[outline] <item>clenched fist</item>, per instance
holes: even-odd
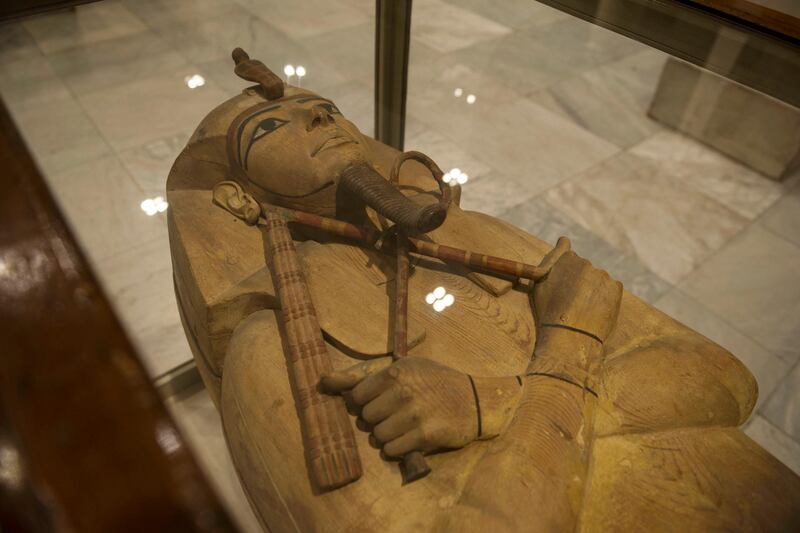
[[[520,386],[515,378],[471,378],[463,373],[422,357],[408,357],[393,363],[389,358],[368,361],[322,377],[321,384],[324,390],[335,394],[350,390],[350,399],[361,409],[360,417],[371,426],[372,435],[381,445],[386,456],[400,457],[412,451],[430,452],[441,448],[461,448],[477,438],[487,438],[498,434],[510,419],[520,395]]]
[[[528,368],[528,373],[549,375],[594,390],[600,375],[604,354],[603,344],[615,325],[622,296],[622,284],[610,278],[607,272],[594,268],[591,263],[572,252],[567,252],[556,261],[546,278],[534,286],[533,305],[536,312],[538,335],[534,358]]]
[[[612,279],[606,271],[595,268],[590,262],[569,250],[558,259],[545,279],[535,285],[533,299],[539,325],[552,325],[569,327],[590,333],[603,342],[608,336],[616,321],[622,293],[622,283]]]

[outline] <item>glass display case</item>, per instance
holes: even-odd
[[[240,530],[261,531],[230,459],[216,407],[202,386],[177,308],[167,221],[166,176],[202,119],[213,109],[251,84],[234,75],[230,51],[240,46],[291,84],[329,97],[363,133],[403,149],[424,152],[443,169],[445,182],[460,186],[460,207],[494,216],[554,245],[560,235],[570,236],[575,251],[622,282],[628,291],[734,353],[755,374],[760,398],[743,431],[796,472],[800,472],[800,229],[800,109],[800,14],[792,2],[740,2],[733,12],[720,2],[420,0],[394,3],[368,0],[170,0],[118,1],[108,0],[0,23],[0,93],[152,379]]]
[[[795,414],[798,351],[793,346],[800,331],[795,275],[799,268],[797,161],[800,139],[798,44],[800,13],[793,2],[590,2],[578,1],[446,2],[414,2],[411,24],[404,148],[424,151],[462,181],[462,207],[490,213],[552,243],[561,234],[571,235],[576,250],[623,281],[627,289],[735,353],[758,378],[759,406],[744,430],[796,469],[800,461],[798,421]]]

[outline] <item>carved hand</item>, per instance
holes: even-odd
[[[559,258],[546,278],[535,285],[533,299],[539,331],[534,358],[529,366],[528,373],[548,374],[567,379],[572,382],[593,388],[598,377],[603,355],[603,344],[615,325],[622,294],[622,284],[610,278],[607,272],[593,267],[591,263],[572,252],[567,252]]]
[[[570,251],[562,255],[554,265],[546,279],[536,284],[534,290],[534,304],[540,326],[552,324],[574,328],[590,333],[604,342],[615,322],[622,292],[622,284],[610,278],[608,273],[595,267],[587,260]]]
[[[372,436],[381,444],[386,455],[398,457],[413,451],[428,452],[444,448],[461,448],[477,438],[489,438],[500,433],[511,418],[521,395],[521,386],[516,378],[471,378],[463,373],[422,357],[408,357],[393,363],[389,358],[368,361],[322,377],[322,387],[329,392],[340,393],[349,390],[352,402],[361,409],[360,417],[371,426]],[[480,419],[479,423],[478,404],[480,404]]]

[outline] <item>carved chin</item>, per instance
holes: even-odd
[[[275,203],[284,207],[326,216],[334,216],[336,212],[336,188],[335,184],[331,182],[322,188],[316,191],[301,197],[294,197],[280,196],[275,198]]]

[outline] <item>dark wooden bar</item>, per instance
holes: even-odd
[[[75,531],[79,532],[160,531],[231,531],[235,528],[210,487],[165,408],[56,205],[4,105],[0,104],[0,339],[0,531]]]
[[[82,4],[92,3],[98,0],[3,0],[0,4],[0,22],[5,20],[62,9],[72,8]]]
[[[795,0],[685,0],[689,3],[696,4],[754,25],[759,28],[771,30],[779,34],[795,39],[800,39],[800,4]]]

